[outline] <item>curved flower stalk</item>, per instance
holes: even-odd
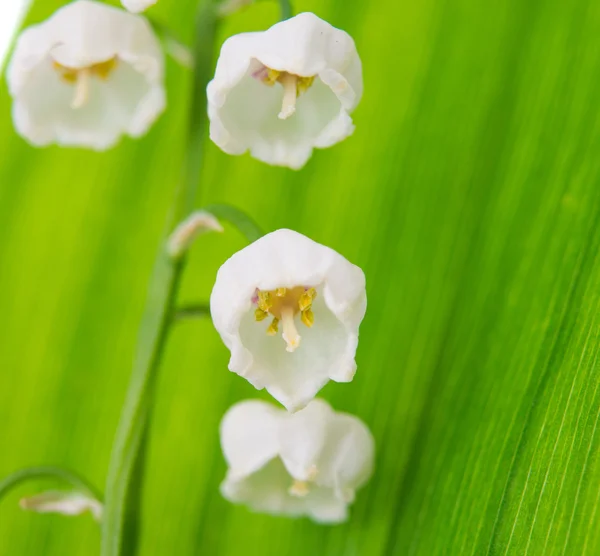
[[[129,11],[135,13],[143,12],[144,11],[151,6],[157,3],[158,0],[122,0],[122,5]]]
[[[362,270],[333,250],[291,230],[282,229],[266,235],[232,256],[219,270],[210,300],[213,323],[231,353],[229,369],[245,378],[258,389],[264,388],[290,411],[295,411],[305,406],[330,379],[339,382],[351,382],[356,370],[355,355],[358,342],[358,330],[366,309],[365,277]]]
[[[165,92],[163,83],[164,61],[160,46],[148,23],[141,17],[89,0],[80,0],[62,7],[46,21],[28,28],[20,36],[8,68],[8,85],[14,101],[12,112],[16,130],[34,145],[40,146],[56,143],[66,146],[78,146],[104,150],[114,145],[123,133],[137,138],[145,133],[165,107]]]
[[[335,28],[311,13],[304,13],[278,23],[266,31],[240,34],[227,39],[223,45],[214,77],[207,89],[211,139],[227,154],[240,155],[249,150],[252,156],[267,163],[299,169],[308,161],[314,148],[330,147],[350,135],[354,129],[350,114],[362,97],[362,67],[353,39],[345,32]]]
[[[356,490],[367,482],[372,473],[374,454],[374,440],[369,430],[363,422],[354,416],[336,412],[323,400],[315,399],[304,409],[292,415],[267,403],[259,401],[246,401],[236,404],[227,412],[221,424],[221,444],[229,469],[221,487],[222,495],[231,502],[245,504],[254,511],[291,516],[307,516],[318,522],[335,524],[348,518],[348,507],[354,500]]]

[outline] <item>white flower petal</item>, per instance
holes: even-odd
[[[283,229],[267,235],[235,254],[220,267],[211,297],[211,313],[215,327],[231,352],[229,369],[244,377],[258,389],[265,388],[291,412],[303,408],[330,379],[340,382],[352,381],[356,367],[354,358],[358,342],[358,328],[366,310],[365,278],[362,271],[333,250],[317,243],[298,233]],[[317,294],[313,307],[315,322],[310,329],[296,321],[302,341],[299,347],[291,354],[286,349],[286,344],[280,336],[274,337],[265,334],[270,321],[256,322],[254,315],[256,307],[252,301],[256,290],[266,291],[300,286],[316,288]]]
[[[157,3],[158,0],[122,0],[122,5],[129,11],[135,13],[143,12],[144,11],[151,6]]]
[[[271,404],[254,400],[249,400],[234,405],[225,415],[221,423],[220,432],[224,456],[234,476],[245,476],[259,469],[276,456],[279,450],[278,443],[280,414]]]
[[[105,5],[87,0],[80,0],[62,7],[48,20],[25,30],[19,37],[7,74],[10,92],[13,98],[13,118],[17,131],[33,144],[41,146],[53,143],[68,146],[80,146],[103,150],[113,146],[124,133],[136,138],[145,133],[165,107],[165,95],[163,81],[163,55],[158,42],[147,22],[142,18]],[[87,82],[87,92],[82,107],[72,108],[76,86],[62,76],[56,65],[79,72],[115,59],[115,64],[105,77],[90,76]]]
[[[355,489],[363,484],[371,473],[373,464],[374,442],[366,426],[358,419],[349,415],[336,413],[322,400],[314,400],[305,409],[291,415],[261,402],[241,402],[230,409],[225,419],[227,426],[221,428],[221,442],[226,459],[230,467],[221,486],[222,495],[231,502],[245,504],[254,511],[291,516],[307,516],[320,523],[337,523],[345,520],[348,514],[347,507],[353,502]],[[262,463],[257,465],[256,453],[262,453]],[[236,467],[232,466],[231,453],[235,453]],[[244,465],[245,458],[250,464]]]
[[[354,129],[349,113],[356,107],[362,95],[362,68],[353,40],[347,33],[335,28],[311,13],[303,13],[279,23],[264,32],[246,33],[230,37],[222,47],[214,78],[207,88],[212,140],[227,153],[237,155],[249,150],[254,157],[270,164],[301,168],[310,157],[314,148],[327,148],[349,136]],[[257,76],[265,68],[302,77],[314,78],[312,85],[296,99],[296,115],[283,120],[278,117],[282,103],[283,89],[278,85],[269,87]]]

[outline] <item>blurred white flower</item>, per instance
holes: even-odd
[[[122,0],[122,4],[128,11],[136,13],[142,12],[151,6],[157,3],[158,0]]]
[[[232,256],[219,270],[211,296],[211,313],[215,327],[231,352],[229,369],[245,378],[258,389],[264,388],[291,412],[303,408],[330,379],[339,382],[351,381],[356,370],[355,355],[358,342],[358,330],[366,309],[365,277],[362,270],[333,250],[291,230],[282,229],[268,234]],[[281,327],[281,339],[277,337]]]
[[[143,18],[109,6],[87,0],[79,0],[61,8],[46,21],[28,28],[19,36],[8,70],[8,84],[13,100],[13,118],[16,130],[33,144],[40,146],[53,143],[104,150],[114,145],[122,134],[138,137],[146,132],[165,107],[165,94],[163,82],[164,62],[160,45],[148,23]]]
[[[266,31],[240,34],[227,39],[222,47],[214,78],[207,88],[211,139],[228,154],[239,155],[249,150],[252,156],[267,163],[299,169],[308,161],[314,148],[330,147],[350,135],[355,130],[349,113],[357,106],[362,94],[362,67],[353,39],[345,32],[335,28],[311,13],[304,13],[278,23]]]
[[[101,520],[103,508],[102,504],[94,498],[77,491],[48,491],[41,494],[21,499],[20,502],[21,509],[32,511],[39,513],[56,513],[69,516],[74,516],[82,514],[89,511],[97,521]]]
[[[327,403],[318,399],[313,401],[304,409],[294,414],[289,414],[267,403],[259,401],[244,401],[233,406],[226,414],[221,424],[221,444],[228,467],[227,475],[221,486],[222,495],[231,502],[245,504],[254,511],[293,516],[307,516],[318,522],[335,523],[344,521],[348,515],[347,506],[353,502],[356,489],[366,483],[372,473],[374,454],[374,440],[369,430],[361,420],[348,414],[334,412]]]

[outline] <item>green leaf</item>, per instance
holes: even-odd
[[[348,524],[332,527],[254,514],[225,502],[217,489],[226,472],[218,442],[218,424],[225,410],[238,399],[266,396],[226,369],[229,355],[207,318],[181,323],[172,331],[159,381],[148,452],[141,526],[143,555],[292,556],[582,555],[600,554],[599,502],[600,328],[600,125],[597,115],[600,102],[600,7],[591,0],[410,2],[382,1],[298,0],[294,13],[311,10],[354,36],[364,64],[365,94],[355,114],[356,133],[340,145],[318,152],[300,173],[267,166],[249,158],[227,156],[206,140],[201,206],[228,203],[253,216],[264,230],[291,228],[335,249],[366,271],[369,301],[358,350],[358,371],[352,384],[330,384],[321,392],[337,409],[357,414],[371,427],[377,442],[377,467],[371,482],[358,493]],[[128,381],[151,269],[184,154],[190,74],[171,60],[167,66],[169,110],[145,138],[125,141],[109,153],[28,146],[13,132],[6,86],[0,87],[0,228],[0,319],[0,477],[36,461],[63,464],[103,484]],[[94,524],[26,515],[10,500],[0,507],[0,556],[29,554],[86,556],[97,553],[100,540]],[[201,249],[191,252],[181,296],[183,304],[208,299],[218,266],[247,242],[237,233],[208,235]],[[277,2],[258,2],[224,22],[218,42],[237,32],[263,29],[280,19]],[[194,1],[160,0],[151,13],[191,44]],[[47,17],[62,1],[38,0],[29,17],[29,24]]]

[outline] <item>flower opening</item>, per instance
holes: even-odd
[[[301,338],[296,328],[295,318],[299,313],[301,322],[308,328],[312,327],[314,323],[314,314],[312,310],[312,304],[317,295],[316,289],[312,287],[297,286],[292,288],[281,287],[271,291],[264,291],[258,290],[252,300],[257,306],[255,313],[255,318],[258,323],[271,315],[273,317],[271,323],[266,331],[267,335],[274,336],[278,333],[278,326],[281,321],[283,328],[282,337],[286,343],[288,352],[294,352],[299,346]]]
[[[63,81],[74,86],[73,99],[70,106],[75,109],[80,108],[88,102],[90,93],[90,79],[95,78],[106,81],[114,70],[119,60],[114,56],[107,60],[81,68],[74,68],[63,65],[56,61],[52,62],[53,67],[58,73]]]

